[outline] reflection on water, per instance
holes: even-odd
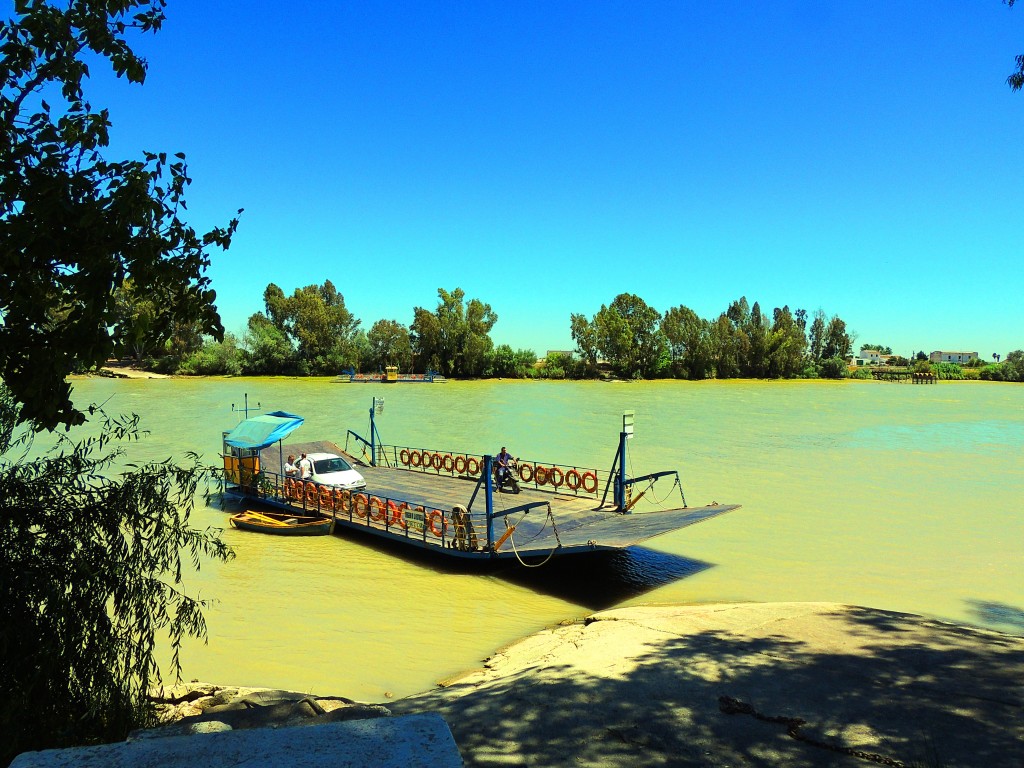
[[[518,457],[609,469],[624,409],[636,411],[636,437],[629,446],[631,474],[678,468],[689,504],[741,503],[742,509],[662,537],[615,557],[558,560],[533,571],[502,566],[483,571],[422,557],[348,534],[296,539],[225,530],[238,558],[226,564],[209,564],[186,580],[188,592],[217,600],[208,613],[209,644],[189,643],[183,650],[186,678],[295,689],[372,700],[419,691],[478,663],[503,644],[547,626],[617,604],[795,600],[836,601],[984,624],[1005,631],[1024,631],[1018,620],[1024,571],[1024,461],[1024,386],[952,382],[926,387],[866,382],[662,382],[608,385],[597,382],[453,382],[442,385],[340,385],[313,379],[76,381],[76,403],[107,400],[110,412],[138,412],[151,438],[128,447],[131,461],[161,460],[193,449],[217,464],[221,432],[238,422],[228,407],[247,392],[250,400],[307,417],[296,439],[343,439],[347,428],[365,434],[371,397],[386,397],[386,408],[377,423],[385,442],[493,453],[504,444]],[[199,526],[226,527],[228,512],[200,505],[192,519]],[[667,493],[659,486],[640,503],[650,509]]]
[[[975,615],[979,623],[1000,626],[1006,631],[1014,632],[1024,632],[1024,609],[1002,603],[976,600],[968,600],[967,604]]]

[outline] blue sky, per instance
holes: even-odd
[[[636,293],[661,312],[681,303],[712,319],[743,294],[766,310],[783,305],[840,315],[861,341],[888,344],[896,351],[974,350],[986,357],[1024,347],[1024,270],[1021,266],[1024,99],[1004,84],[1016,54],[1024,52],[1024,7],[1009,9],[996,0],[922,3],[702,2],[318,2],[282,4],[172,0],[164,30],[137,43],[151,63],[147,84],[133,87],[95,69],[89,97],[112,111],[114,153],[135,157],[144,149],[186,152],[194,182],[189,194],[190,222],[204,230],[245,209],[233,247],[215,254],[211,274],[225,326],[240,334],[270,281],[286,290],[331,279],[366,330],[380,317],[410,323],[414,306],[436,307],[436,289],[460,287],[497,311],[493,341],[536,350],[571,348],[569,313],[592,314],[622,291]]]

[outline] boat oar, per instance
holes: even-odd
[[[246,512],[247,515],[257,519],[260,522],[271,525],[287,527],[287,523],[275,519],[254,511],[248,510]]]

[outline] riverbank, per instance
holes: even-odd
[[[525,765],[678,766],[863,766],[865,760],[890,766],[953,767],[1020,764],[1024,749],[1024,638],[941,622],[913,615],[828,603],[750,603],[733,605],[649,606],[609,610],[531,635],[498,651],[480,668],[439,684],[439,688],[380,705],[359,705],[346,699],[323,700],[320,721],[435,712],[445,717],[467,766]],[[216,711],[199,704],[194,713],[209,721]],[[258,724],[285,724],[263,718]],[[256,717],[251,710],[235,714]],[[293,718],[294,706],[283,711]]]
[[[440,688],[387,704],[395,714],[436,711],[446,719],[469,766],[516,765],[855,766],[872,754],[889,765],[944,766],[1018,765],[1024,756],[1024,638],[891,612],[823,602],[622,608],[594,614],[584,621],[540,632],[498,651],[483,668],[442,684]]]

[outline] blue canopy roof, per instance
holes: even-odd
[[[281,411],[271,413],[249,418],[243,421],[227,434],[224,440],[225,444],[239,448],[260,450],[281,440],[304,423],[304,418],[296,415]]]

